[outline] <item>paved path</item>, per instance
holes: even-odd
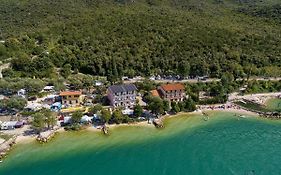
[[[220,79],[216,78],[211,78],[204,80],[192,79],[176,80],[170,80],[166,79],[158,80],[150,80],[153,81],[156,83],[186,83],[186,82],[190,83],[207,82],[213,82],[220,81]],[[249,78],[249,80],[253,80],[266,81],[280,81],[281,79],[281,77],[273,78],[268,78],[257,77],[253,78]],[[124,83],[132,83],[141,82],[145,80],[145,78],[143,77],[136,79],[125,80]],[[244,80],[239,78],[239,79],[236,80],[238,81]]]

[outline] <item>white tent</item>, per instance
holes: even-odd
[[[94,117],[90,117],[86,115],[84,115],[81,119],[81,121],[82,123],[87,122],[91,122],[93,118]]]

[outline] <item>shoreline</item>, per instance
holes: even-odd
[[[191,112],[180,112],[174,115],[165,115],[161,117],[168,118],[173,118],[177,117],[181,115],[203,115],[202,112],[219,112],[232,113],[243,114],[247,116],[245,117],[254,117],[258,116],[256,113],[249,111],[241,109],[220,109],[222,110],[216,109],[215,110],[209,109],[202,109],[204,110],[199,110]],[[119,127],[128,127],[132,126],[149,127],[156,127],[152,124],[154,123],[148,123],[148,121],[143,121],[139,122],[130,123],[114,124],[107,124],[106,126],[111,129],[113,129]],[[39,135],[28,135],[24,136],[22,135],[18,135],[15,140],[16,144],[25,143],[32,142],[30,141],[35,141],[38,136]],[[101,128],[96,128],[92,126],[89,126],[82,130],[84,130],[94,132],[101,132]],[[53,134],[66,132],[63,127],[61,127],[51,133],[53,133]]]
[[[200,109],[193,112],[180,112],[174,115],[166,115],[162,116],[164,120],[168,118],[174,118],[178,116],[185,115],[205,115],[202,113],[207,112],[219,112],[232,113],[243,114],[247,116],[245,117],[253,117],[258,115],[255,113],[241,109],[234,109],[230,108],[228,109],[204,109],[200,110]],[[7,145],[9,146],[4,149],[0,150],[1,156],[0,155],[0,160],[3,160],[8,155],[10,151],[15,145],[22,144],[30,143],[36,141],[36,140],[40,142],[38,139],[38,135],[32,135],[15,135],[15,137],[13,141],[12,140],[13,144]],[[107,125],[108,128],[113,129],[119,127],[128,127],[132,126],[147,127],[155,127],[153,123],[148,123],[148,121],[143,121],[139,122],[131,123],[113,124]],[[48,141],[52,139],[57,133],[61,133],[66,132],[63,127],[53,130],[49,131],[50,133],[50,137]],[[102,132],[101,128],[96,128],[92,126],[89,126],[82,130],[85,130],[91,132]],[[9,140],[5,141],[9,143]],[[42,142],[40,143],[44,143],[46,142]]]

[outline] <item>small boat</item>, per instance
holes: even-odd
[[[0,160],[0,164],[1,163],[4,161]]]

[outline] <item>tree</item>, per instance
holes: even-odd
[[[5,105],[8,109],[12,109],[21,110],[24,108],[27,103],[27,102],[24,98],[18,97],[13,97],[9,99],[8,99]]]
[[[33,79],[29,78],[27,79],[23,79],[23,83],[22,81],[24,87],[21,88],[25,88],[28,93],[37,93],[41,91],[46,84],[45,82],[39,79]]]
[[[163,107],[164,111],[170,111],[170,102],[167,100],[163,100]]]
[[[185,77],[189,75],[190,70],[190,66],[188,62],[186,61],[182,61],[179,65],[178,72],[181,77]]]
[[[190,98],[186,99],[188,100],[185,100],[184,104],[185,102],[185,109],[190,112],[194,111],[195,109],[196,111],[196,106],[194,101]]]
[[[164,112],[164,108],[163,110],[164,105],[163,104],[163,100],[161,98],[157,97],[152,97],[149,102],[148,105],[148,109],[149,109],[153,112],[151,113],[158,114],[163,114]]]
[[[180,112],[180,109],[177,103],[175,102],[171,102],[171,110],[176,113]]]
[[[134,107],[134,114],[136,117],[140,117],[141,116],[143,112],[143,108],[138,104]]]
[[[80,111],[77,111],[73,113],[71,119],[72,123],[76,124],[80,122],[83,115],[84,114]]]
[[[53,128],[54,125],[56,125],[57,119],[54,112],[53,112],[48,109],[43,109],[39,111],[44,115],[45,121],[45,122],[47,125],[47,126],[49,130],[51,126]]]
[[[74,88],[75,89],[90,88],[93,84],[93,80],[92,76],[83,74],[73,74],[68,77],[68,81]]]
[[[96,104],[96,105],[90,108],[89,111],[91,113],[95,114],[101,111],[102,111],[103,108],[101,104]]]
[[[184,111],[185,107],[184,103],[180,101],[179,103],[178,101],[178,106],[180,110],[180,111]]]
[[[224,85],[226,87],[228,87],[232,82],[233,84],[234,78],[234,77],[232,73],[227,73],[229,72],[225,73],[224,73],[221,78],[221,82],[223,86]]]
[[[105,120],[105,123],[108,123],[111,118],[111,116],[110,111],[106,109],[102,109],[101,112],[101,117],[104,122]]]
[[[71,73],[71,65],[70,64],[66,64],[62,67],[61,71],[61,75],[66,78],[68,78],[68,77]]]
[[[255,75],[256,74],[258,70],[256,66],[257,65],[251,64],[249,64],[244,67],[244,72],[245,72],[247,76],[247,80],[249,80],[250,76]]]
[[[32,127],[39,135],[40,133],[43,129],[45,126],[45,120],[44,122],[45,116],[41,113],[36,113],[32,115],[33,118]]]
[[[122,123],[122,122],[124,118],[121,110],[119,109],[118,109],[114,111],[112,115],[113,118],[117,124]]]
[[[215,84],[211,85],[210,90],[209,88],[210,96],[219,96],[224,95],[225,91],[224,90],[224,86],[225,88],[226,89],[229,87],[225,87],[228,85],[223,86],[221,83],[217,83],[219,84]]]

